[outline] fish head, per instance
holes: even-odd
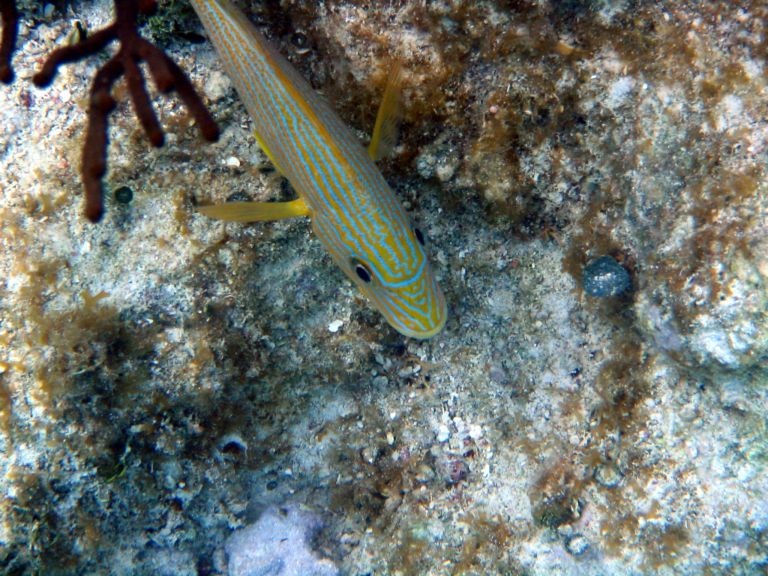
[[[420,272],[403,282],[389,283],[387,278],[378,272],[378,267],[359,258],[352,258],[347,273],[373,305],[384,317],[390,325],[403,335],[419,339],[427,339],[439,333],[443,328],[447,318],[447,307],[444,295],[432,271],[428,261],[424,260],[424,265]]]
[[[365,241],[352,237],[347,241],[335,242],[328,247],[335,262],[358,287],[391,326],[403,335],[418,339],[429,339],[443,330],[448,315],[446,300],[426,255],[423,235],[416,227],[408,226],[384,226],[366,235]]]

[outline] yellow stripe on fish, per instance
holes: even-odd
[[[378,117],[370,148],[367,153],[351,130],[329,106],[229,0],[191,0],[193,5],[253,121],[258,142],[278,170],[287,178],[299,195],[296,201],[280,203],[241,202],[199,208],[204,215],[223,220],[246,222],[307,215],[312,218],[313,229],[336,263],[359,288],[392,326],[404,335],[417,338],[429,338],[441,331],[447,318],[446,302],[425,254],[422,234],[413,227],[401,205],[373,162],[392,143],[396,130],[397,96],[400,80],[399,68],[391,77]]]

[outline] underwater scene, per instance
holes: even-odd
[[[158,0],[0,0],[0,575],[319,576],[750,576],[768,572],[768,0]]]

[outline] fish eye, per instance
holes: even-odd
[[[414,227],[413,231],[419,244],[423,246],[425,245],[425,240],[423,234],[419,228],[415,227]]]
[[[372,279],[372,275],[368,266],[359,260],[353,258],[352,265],[357,275],[362,281],[366,283],[370,283]]]

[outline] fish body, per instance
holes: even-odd
[[[430,338],[442,330],[447,316],[446,301],[434,275],[422,244],[423,236],[412,225],[402,206],[367,152],[350,129],[335,112],[229,0],[191,0],[193,5],[253,121],[257,139],[278,170],[287,178],[299,195],[299,199],[285,204],[285,212],[274,203],[249,203],[225,204],[202,212],[228,220],[253,221],[303,215],[311,216],[313,229],[336,263],[360,289],[393,327],[404,335],[417,338]]]

